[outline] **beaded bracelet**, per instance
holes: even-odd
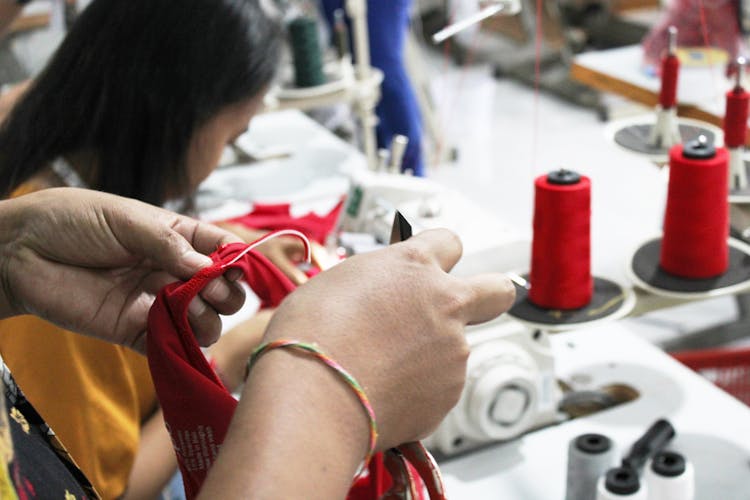
[[[294,340],[282,339],[261,344],[254,350],[248,362],[245,376],[247,377],[254,363],[265,353],[273,349],[280,348],[295,348],[307,352],[320,361],[329,367],[345,381],[355,393],[366,413],[369,420],[369,448],[359,472],[367,465],[375,452],[378,435],[375,414],[373,408],[362,387],[356,379],[338,363],[327,355],[319,348],[312,344]]]

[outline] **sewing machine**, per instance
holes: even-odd
[[[579,435],[593,432],[609,436],[623,453],[657,418],[668,418],[678,433],[669,447],[684,454],[696,467],[696,500],[708,500],[718,498],[747,499],[750,495],[747,485],[750,454],[750,409],[636,335],[633,323],[618,321],[593,328],[558,334],[550,337],[550,351],[554,357],[556,377],[578,391],[608,387],[621,392],[623,402],[611,408],[528,433],[514,440],[490,446],[440,462],[449,498],[477,500],[503,498],[522,498],[526,500],[565,499],[566,467],[569,441]]]
[[[463,257],[452,272],[458,275],[470,275],[488,269],[499,271],[508,271],[525,267],[529,262],[530,242],[526,237],[501,222],[464,195],[428,179],[388,173],[362,170],[351,174],[351,186],[339,226],[343,239],[351,238],[346,233],[367,234],[364,243],[361,238],[352,253],[358,253],[359,248],[370,248],[388,243],[394,214],[397,209],[410,222],[415,233],[432,228],[447,228],[458,234],[463,244]]]

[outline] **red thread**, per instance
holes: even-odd
[[[590,267],[590,179],[582,175],[577,183],[565,185],[550,183],[546,174],[535,179],[535,201],[529,300],[537,306],[554,309],[574,309],[583,307],[590,302],[593,292],[593,283]]]
[[[539,128],[539,105],[541,74],[541,53],[543,40],[543,21],[542,10],[544,5],[543,0],[536,0],[534,47],[534,83],[532,133],[532,148],[531,161],[532,173],[534,167],[537,163],[537,156],[539,148],[540,137]]]
[[[661,250],[660,264],[663,270],[680,277],[699,279],[719,276],[727,270],[729,250],[728,246],[729,224],[728,191],[728,151],[724,148],[716,148],[715,156],[705,159],[685,158],[682,145],[676,145],[670,151],[670,171],[667,203],[664,224],[664,234]]]
[[[677,89],[679,70],[680,65],[678,57],[673,54],[668,54],[662,59],[661,84],[659,99],[659,104],[664,109],[668,109],[674,107],[677,102]]]
[[[726,93],[726,108],[724,122],[724,127],[725,143],[728,148],[738,148],[744,146],[747,132],[748,108],[748,104],[750,100],[750,94],[741,87],[736,87]]]

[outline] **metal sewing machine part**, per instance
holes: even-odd
[[[675,431],[670,422],[664,419],[659,419],[646,432],[646,433],[634,443],[629,453],[622,461],[623,466],[631,469],[637,473],[651,456],[662,449],[675,435]]]
[[[677,45],[677,27],[671,26],[668,30],[668,52],[661,61],[661,87],[659,97],[659,104],[656,111],[656,122],[651,131],[650,144],[657,148],[668,149],[672,146],[681,142],[681,137],[678,125],[677,114],[677,85],[680,66],[676,51]]]
[[[388,171],[388,167],[390,155],[389,150],[381,147],[378,151],[378,159],[377,172],[384,172]]]
[[[435,44],[441,43],[449,38],[470,27],[481,22],[481,21],[497,14],[502,15],[509,16],[517,14],[521,9],[521,4],[520,0],[487,0],[483,2],[479,2],[483,7],[476,13],[466,18],[447,26],[433,35],[432,39]]]
[[[598,479],[617,463],[617,450],[611,439],[604,435],[591,433],[581,435],[572,440],[569,445],[566,488],[566,500],[595,500]]]
[[[596,491],[596,500],[645,500],[649,499],[646,485],[640,482],[637,472],[627,467],[616,467],[607,471],[607,473],[599,478]]]
[[[735,76],[735,86],[727,92],[724,125],[725,144],[729,152],[729,189],[745,189],[748,184],[747,171],[743,157],[747,134],[748,106],[750,102],[750,95],[742,85],[742,78],[745,71],[746,59],[740,56],[736,62],[737,70]]]
[[[648,500],[693,500],[695,496],[695,475],[693,465],[685,459],[684,455],[671,451],[663,451],[656,453],[644,472],[644,481],[648,487]]]
[[[408,137],[401,135],[394,135],[391,143],[390,154],[389,172],[395,174],[401,173],[403,158],[409,141]]]
[[[348,30],[346,23],[346,15],[344,9],[339,8],[334,11],[334,36],[335,44],[339,58],[350,56],[350,44]]]

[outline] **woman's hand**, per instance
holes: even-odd
[[[282,338],[293,338],[315,342],[352,373],[365,388],[373,404],[380,429],[380,448],[386,448],[422,438],[434,430],[447,412],[457,403],[463,386],[469,349],[464,334],[464,325],[489,320],[504,312],[513,304],[516,290],[505,275],[484,275],[465,280],[447,274],[463,253],[457,236],[445,230],[432,230],[378,252],[353,257],[311,281],[289,297],[280,307],[269,325],[264,341]]]
[[[374,407],[379,433],[378,449],[385,449],[429,435],[458,400],[464,383],[469,348],[462,332],[466,324],[487,321],[508,309],[514,301],[514,288],[505,276],[492,274],[466,279],[447,274],[462,254],[458,238],[446,230],[432,230],[379,251],[352,257],[297,289],[279,306],[264,336],[264,342],[283,338],[315,343],[359,380]],[[364,411],[351,389],[324,364],[298,351],[276,349],[262,356],[253,367],[219,456],[201,492],[202,498],[243,497],[252,492],[253,498],[344,498],[356,468],[367,451],[368,424]]]
[[[139,202],[98,192],[68,188],[45,190],[0,203],[0,317],[28,313],[40,316],[70,330],[144,351],[147,316],[156,294],[165,285],[175,281],[188,279],[200,269],[213,263],[207,255],[221,245],[239,239],[219,228]],[[218,338],[222,326],[218,314],[231,314],[237,311],[245,300],[242,288],[225,277],[211,283],[190,305],[188,317],[201,345],[208,345]]]

